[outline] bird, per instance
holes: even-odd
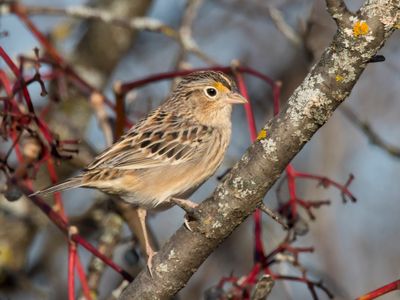
[[[148,269],[151,275],[153,257],[156,253],[151,247],[146,226],[147,210],[155,209],[164,205],[170,206],[177,205],[184,209],[195,208],[199,205],[187,198],[202,184],[215,173],[222,162],[231,138],[231,113],[233,104],[244,104],[248,102],[239,92],[234,80],[224,73],[215,71],[197,71],[182,77],[176,87],[163,103],[134,125],[116,142],[97,156],[81,173],[60,183],[37,192],[33,195],[44,195],[73,188],[95,188],[111,195],[116,195],[137,208],[140,222],[144,235]]]

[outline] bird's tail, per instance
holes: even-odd
[[[83,186],[83,183],[82,176],[77,176],[68,179],[55,185],[49,187],[42,190],[37,191],[34,193],[29,196],[41,195],[44,196],[57,192],[63,191],[71,188],[75,188]]]

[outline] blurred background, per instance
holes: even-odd
[[[30,7],[65,8],[78,5],[85,5],[100,9],[121,18],[149,17],[176,29],[184,41],[194,42],[195,50],[188,51],[178,42],[162,33],[145,30],[130,30],[102,22],[67,16],[55,16],[48,12],[29,12],[31,20],[84,79],[114,101],[113,86],[116,81],[126,82],[162,72],[195,67],[206,67],[213,63],[228,66],[236,60],[282,82],[282,106],[331,40],[335,32],[335,24],[327,12],[324,0],[205,0],[201,1],[169,0],[135,0],[51,1],[20,1]],[[314,247],[314,253],[299,253],[300,269],[292,264],[289,259],[273,266],[276,273],[298,275],[304,267],[309,278],[316,281],[323,280],[325,286],[339,299],[352,299],[400,277],[400,215],[398,175],[400,171],[399,91],[400,77],[400,33],[396,32],[381,51],[387,61],[369,65],[347,100],[293,161],[294,167],[300,171],[323,176],[344,184],[351,173],[355,178],[349,188],[359,201],[344,205],[337,189],[319,187],[315,181],[297,180],[297,193],[301,199],[318,200],[331,199],[331,205],[312,210],[317,219],[311,220],[305,211],[299,208],[304,233],[292,245],[300,247]],[[10,203],[0,194],[0,299],[67,299],[67,244],[65,238],[26,197]],[[87,97],[59,82],[46,81],[48,96],[41,97],[38,83],[29,87],[37,111],[47,110],[46,119],[52,131],[64,139],[80,140],[78,155],[71,160],[61,160],[57,167],[58,179],[73,175],[107,145],[99,120]],[[245,276],[253,266],[254,235],[252,219],[248,219],[208,259],[179,294],[178,299],[213,299],[209,290],[227,275]],[[64,204],[71,223],[76,224],[82,235],[95,244],[100,240],[105,226],[111,226],[110,205],[106,196],[96,191],[78,189],[63,193]],[[16,62],[19,55],[34,57],[33,48],[43,48],[19,18],[3,9],[0,21],[0,44]],[[218,182],[217,177],[230,168],[251,143],[243,107],[235,107],[233,114],[233,135],[228,154],[216,175],[200,188],[190,199],[199,202],[211,194]],[[126,98],[126,112],[129,119],[135,122],[160,103],[169,93],[174,81],[162,81],[130,92]],[[113,259],[135,274],[143,265],[137,243],[131,241],[129,228],[117,222],[118,237]],[[245,76],[259,129],[272,115],[272,89],[260,80]],[[182,224],[184,213],[178,207],[152,215],[148,220],[157,242],[161,246]],[[279,280],[270,293],[270,299],[313,299],[305,283]],[[264,217],[263,238],[267,253],[281,243],[286,234],[279,225]],[[100,299],[108,299],[122,278],[108,267],[98,283]],[[41,166],[33,186],[40,188],[51,184],[46,168]],[[373,143],[364,122],[368,124],[390,151]],[[265,203],[274,208],[278,206],[275,188],[266,196]],[[90,264],[91,255],[80,248],[79,253],[84,264]],[[2,140],[0,148],[2,158],[11,146],[10,141]],[[364,1],[347,1],[350,9],[356,10]],[[381,297],[386,300],[399,299],[399,291]],[[16,155],[12,152],[8,164],[17,167]],[[106,109],[111,124],[115,119],[114,111]],[[327,295],[317,289],[319,299],[328,299]],[[0,68],[9,72],[7,65],[0,60]],[[287,187],[282,185],[283,198],[287,197]],[[5,176],[1,173],[1,184],[4,191]],[[44,65],[39,70],[44,73],[50,68]]]

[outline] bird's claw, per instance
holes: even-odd
[[[147,268],[151,277],[153,277],[152,266],[152,261],[153,257],[157,254],[157,252],[153,252],[152,250],[152,252],[148,254],[147,264]]]
[[[189,220],[187,216],[185,216],[184,219],[184,224],[187,229],[191,232],[193,231],[191,227],[190,228]]]

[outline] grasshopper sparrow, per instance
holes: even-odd
[[[222,72],[206,71],[192,73],[182,78],[177,87],[163,104],[150,113],[135,125],[113,145],[97,156],[91,164],[79,175],[56,185],[35,193],[36,194],[46,194],[78,187],[95,188],[113,195],[117,195],[127,202],[138,207],[139,215],[145,238],[148,258],[148,266],[151,273],[151,259],[155,253],[149,244],[145,222],[146,210],[169,204],[176,204],[182,207],[195,207],[197,204],[185,199],[212,175],[221,163],[229,143],[231,134],[231,116],[232,104],[248,102],[238,92],[234,81]]]

